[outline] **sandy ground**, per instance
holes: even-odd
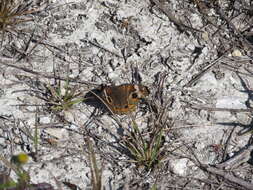
[[[208,166],[224,162],[251,144],[252,133],[245,133],[252,128],[252,90],[253,86],[252,41],[245,41],[246,32],[252,32],[252,18],[243,11],[239,14],[245,5],[250,5],[250,1],[236,2],[232,6],[228,1],[216,2],[228,18],[230,25],[226,24],[210,1],[161,1],[162,7],[155,1],[134,1],[130,0],[86,1],[70,0],[72,1],[52,1],[38,13],[30,16],[35,20],[16,27],[24,29],[22,34],[13,32],[8,34],[3,42],[0,60],[1,73],[0,122],[0,152],[8,159],[14,154],[21,152],[29,153],[36,152],[36,160],[31,158],[24,167],[29,171],[32,183],[48,182],[57,188],[56,180],[60,182],[66,181],[76,185],[82,189],[89,189],[91,185],[91,176],[86,137],[91,137],[97,157],[103,169],[103,185],[105,189],[150,189],[155,183],[158,189],[217,189],[220,184],[225,183],[223,189],[245,189],[221,178],[211,177],[196,165],[196,160]],[[140,83],[148,87],[152,93],[146,99],[159,111],[164,110],[162,122],[166,129],[164,148],[166,155],[160,168],[153,171],[145,171],[136,166],[121,149],[122,135],[132,126],[130,115],[113,116],[84,103],[77,104],[69,110],[56,114],[48,111],[46,104],[38,95],[42,96],[45,91],[45,84],[53,85],[56,77],[72,78],[71,87],[75,86],[83,95],[102,84],[107,85],[118,85],[128,83]],[[138,126],[145,132],[155,120],[155,112],[143,103],[133,115]],[[252,182],[252,166],[248,157],[230,168],[233,175],[248,183]],[[37,149],[32,138],[36,125],[39,129],[39,144]],[[238,8],[233,15],[231,7]],[[180,27],[174,21],[171,17],[173,14]],[[66,83],[62,80],[62,87]]]

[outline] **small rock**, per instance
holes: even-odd
[[[180,176],[186,176],[188,167],[187,168],[188,159],[184,158],[183,159],[175,160],[170,161],[170,164],[172,172]]]
[[[69,135],[68,136],[68,132],[67,130],[62,128],[63,129],[55,128],[47,128],[46,130],[45,128],[45,132],[52,136],[58,138],[56,139],[62,140],[67,139]]]
[[[234,57],[238,57],[243,55],[242,54],[240,50],[236,49],[232,52],[232,56]]]
[[[210,40],[209,39],[209,37],[208,32],[203,32],[202,34],[202,38],[206,41]]]

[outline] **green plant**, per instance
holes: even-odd
[[[127,137],[123,139],[123,143],[125,147],[130,153],[130,157],[132,158],[131,162],[135,163],[139,167],[143,167],[147,170],[151,170],[155,168],[156,164],[157,166],[163,158],[164,154],[163,147],[163,141],[164,131],[162,127],[158,127],[158,126],[153,127],[149,133],[148,137],[144,138],[138,126],[134,120],[133,121],[132,126],[132,130]]]
[[[38,127],[39,123],[38,114],[38,107],[36,107],[35,122],[35,128],[33,137],[31,134],[33,141],[35,150],[35,154],[39,153],[38,152],[39,140],[39,132]]]
[[[150,190],[158,190],[157,185],[155,184],[153,184]]]
[[[12,156],[11,161],[9,161],[2,156],[0,154],[0,161],[2,161],[6,167],[10,168],[12,170],[16,173],[17,177],[17,181],[15,181],[9,177],[9,173],[8,175],[1,173],[0,174],[0,190],[7,190],[5,189],[14,190],[19,190],[30,189],[39,190],[43,189],[48,190],[53,190],[53,188],[51,184],[47,183],[43,183],[31,184],[30,181],[30,176],[28,172],[23,169],[23,165],[27,163],[29,159],[28,155],[24,153],[22,153]]]
[[[30,177],[28,173],[24,170],[22,166],[27,162],[29,158],[27,154],[21,153],[20,154],[12,156],[11,161],[12,162],[10,162],[4,158],[5,157],[0,156],[0,160],[7,166],[13,170],[16,174],[18,178],[16,183],[14,180],[10,179],[7,178],[6,182],[2,184],[0,184],[0,189],[10,188],[14,187],[17,189],[23,189],[29,185],[30,181]]]

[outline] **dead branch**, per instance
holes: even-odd
[[[170,21],[174,23],[180,32],[184,32],[184,31],[188,30],[196,32],[198,32],[202,33],[203,31],[196,29],[186,25],[181,21],[174,16],[171,12],[171,10],[170,10],[166,7],[164,3],[159,2],[159,0],[149,0],[153,3],[168,17]]]
[[[253,151],[253,144],[252,144],[250,145],[249,145],[238,152],[237,154],[226,161],[222,163],[216,165],[216,167],[221,168],[230,168],[236,164],[236,165],[246,162],[250,159],[251,155],[250,156],[252,149]]]
[[[245,189],[252,190],[253,188],[253,184],[245,181],[244,180],[234,176],[226,171],[213,167],[209,167],[205,168],[205,170],[213,174],[215,174],[221,176],[225,179],[230,181],[231,182],[235,183],[245,188]]]
[[[81,81],[77,81],[74,79],[72,79],[68,77],[64,78],[66,77],[57,77],[53,75],[48,75],[35,71],[32,70],[27,68],[23,67],[8,63],[4,62],[3,63],[1,59],[0,61],[0,64],[10,67],[18,69],[31,74],[34,75],[47,78],[50,79],[55,79],[63,81],[67,81],[68,79],[68,81],[77,83],[84,84],[91,86],[92,85],[96,87],[99,85],[97,84],[93,84],[90,82]],[[9,59],[8,61],[10,61]]]
[[[195,83],[197,81],[206,73],[211,70],[214,66],[219,64],[221,59],[228,53],[231,48],[227,49],[229,50],[226,50],[224,54],[214,60],[200,72],[192,79],[185,85],[183,86],[185,87],[189,87]]]

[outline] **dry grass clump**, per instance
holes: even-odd
[[[57,113],[62,111],[66,111],[70,109],[75,105],[83,101],[84,99],[83,94],[80,90],[79,86],[77,85],[71,85],[68,77],[65,81],[59,80],[58,80],[56,76],[53,83],[37,81],[35,83],[33,77],[21,76],[16,76],[21,80],[26,80],[26,82],[25,82],[30,88],[31,89],[27,90],[30,96],[34,96],[41,100],[45,102],[43,106],[48,108],[48,110]]]
[[[122,146],[129,152],[130,162],[135,163],[139,169],[144,169],[147,171],[151,171],[161,166],[161,162],[167,157],[165,153],[166,149],[165,143],[166,129],[173,126],[169,123],[167,119],[168,117],[166,112],[162,111],[155,114],[148,117],[146,121],[154,121],[150,123],[146,129],[139,127],[132,116],[132,123],[131,127],[126,136],[123,137],[123,141]]]
[[[164,129],[161,127],[154,127],[149,133],[148,138],[144,138],[144,136],[140,130],[137,124],[133,121],[131,133],[130,131],[128,136],[127,136],[123,139],[123,143],[125,147],[130,153],[131,160],[129,161],[135,163],[138,167],[143,168],[144,168],[148,171],[153,169],[157,166],[159,165],[160,161],[162,161],[164,156],[163,141],[164,133]]]
[[[29,15],[38,11],[40,9],[35,9],[31,8],[31,2],[25,2],[22,0],[0,0],[0,23],[1,43],[1,47],[3,42],[5,35],[6,32],[17,33],[19,32],[18,25],[25,22],[31,21],[33,20]]]
[[[49,106],[52,111],[56,111],[56,112],[69,110],[72,106],[81,102],[85,99],[81,97],[80,98],[81,94],[78,90],[77,86],[71,87],[69,83],[69,81],[65,81],[65,83],[62,87],[60,80],[55,86],[47,85],[47,88],[48,92],[45,100],[45,97],[44,99]]]

